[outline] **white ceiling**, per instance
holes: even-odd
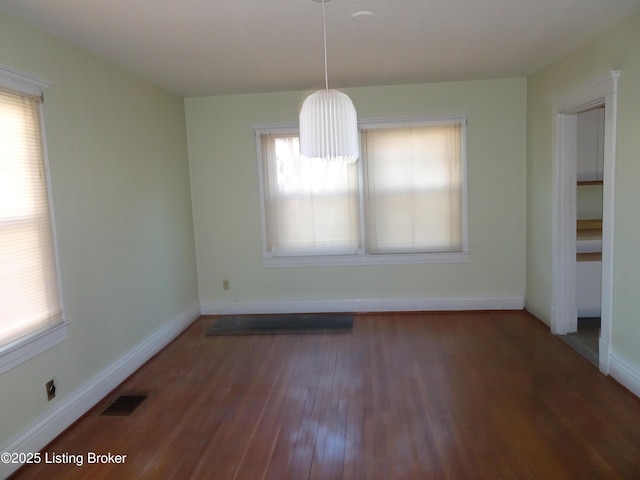
[[[0,11],[15,16],[180,95],[191,96],[320,88],[324,86],[322,38],[322,4],[309,0],[0,0]],[[640,9],[640,0],[332,0],[326,4],[330,88],[522,76],[529,74],[559,58],[612,24]],[[374,13],[369,22],[354,22],[350,14],[367,9]]]

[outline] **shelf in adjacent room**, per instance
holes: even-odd
[[[583,181],[578,181],[577,184],[579,186],[602,186],[604,181],[600,180],[585,180]]]
[[[582,253],[577,253],[576,256],[576,261],[579,262],[600,262],[602,259],[602,253],[600,252],[584,252]]]
[[[602,231],[602,219],[581,219],[577,221],[577,232],[592,231]]]
[[[585,219],[577,221],[577,248],[576,246],[577,255],[576,260],[579,262],[586,262],[601,261],[602,239],[602,219]]]

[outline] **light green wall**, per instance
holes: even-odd
[[[622,69],[619,83],[617,148],[615,186],[615,211],[613,327],[613,353],[619,355],[636,367],[640,367],[640,298],[638,291],[640,283],[640,223],[636,220],[640,196],[638,181],[640,177],[640,164],[638,157],[640,150],[640,46],[640,13],[632,17],[596,38],[570,55],[528,79],[527,178],[527,306],[546,322],[550,322],[552,270],[552,132],[553,128],[552,103],[554,99],[596,79],[603,78],[612,70]]]
[[[82,386],[149,336],[197,304],[197,292],[184,108],[183,100],[8,17],[0,16],[0,63],[24,73],[50,81],[53,85],[45,94],[44,109],[60,257],[63,297],[66,315],[71,321],[67,340],[24,364],[0,375],[0,446],[5,444],[72,391]],[[53,376],[58,384],[57,399],[47,404],[44,385]]]
[[[468,263],[391,266],[352,266],[264,268],[261,261],[260,205],[258,187],[258,172],[253,126],[257,124],[295,123],[304,92],[293,92],[196,98],[186,99],[188,134],[200,298],[202,303],[369,298],[411,298],[524,296],[526,81],[521,78],[500,80],[401,86],[355,88],[348,91],[361,119],[419,115],[469,114],[468,133],[469,246],[471,255]],[[222,283],[227,277],[232,289],[223,292]]]

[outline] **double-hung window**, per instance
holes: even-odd
[[[465,261],[467,252],[466,215],[466,118],[440,118],[384,122],[364,122],[360,124],[361,158],[357,163],[341,164],[309,160],[299,155],[298,133],[295,128],[256,128],[262,197],[263,239],[263,256],[266,265],[348,263],[406,263],[440,261]]]
[[[44,84],[0,68],[0,372],[5,371],[61,341],[65,335],[58,281],[51,210],[48,189],[41,118],[41,95]]]

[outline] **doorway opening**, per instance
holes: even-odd
[[[553,286],[553,301],[551,313],[551,329],[554,334],[566,336],[566,340],[578,340],[582,329],[590,338],[580,343],[582,353],[597,365],[604,374],[609,374],[612,313],[613,219],[615,183],[615,140],[617,109],[617,82],[620,72],[615,71],[608,77],[562,96],[554,105],[556,124],[554,170],[554,221],[553,244],[554,259]],[[578,317],[589,320],[578,321]],[[590,164],[587,169],[582,163]],[[585,150],[591,150],[585,157]],[[602,152],[598,155],[599,144]],[[584,127],[585,122],[592,126]]]
[[[599,367],[599,343],[601,323],[602,273],[602,243],[604,144],[605,102],[576,113],[577,134],[576,149],[577,153],[576,204],[576,263],[575,267],[577,326],[576,332],[562,336],[564,340],[595,365]]]

